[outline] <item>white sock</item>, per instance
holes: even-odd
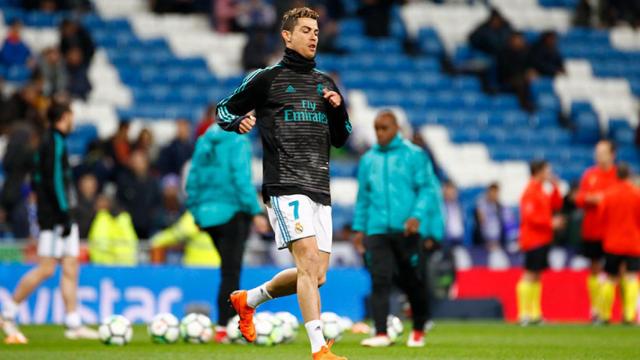
[[[15,302],[12,298],[8,298],[3,304],[3,306],[2,317],[7,320],[11,321],[15,321],[16,316],[19,308],[19,304],[15,303]]]
[[[323,333],[323,324],[321,320],[313,320],[304,324],[311,344],[312,353],[316,353],[316,352],[320,351],[323,346],[326,346],[326,342]]]
[[[272,299],[271,295],[268,292],[266,288],[266,283],[265,283],[253,289],[247,291],[247,305],[255,309],[260,305],[265,302]]]
[[[82,325],[81,318],[78,312],[74,311],[75,312],[68,313],[66,314],[65,319],[65,326],[70,329],[74,329],[79,327]]]

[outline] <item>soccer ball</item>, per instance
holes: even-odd
[[[401,336],[404,330],[404,327],[401,320],[398,317],[393,315],[389,315],[387,318],[387,334],[392,341],[398,340],[396,339]]]
[[[259,346],[269,346],[276,345],[272,337],[272,334],[274,330],[274,326],[272,322],[266,319],[255,317],[254,322],[256,334],[255,344]]]
[[[352,327],[354,323],[353,322],[351,319],[345,316],[344,316],[340,318],[339,323],[341,330],[342,333],[351,330]]]
[[[232,318],[229,321],[226,328],[228,338],[231,343],[240,344],[245,344],[247,343],[241,333],[239,329],[239,321],[240,319],[238,315],[237,315]]]
[[[271,322],[274,328],[271,334],[271,337],[274,343],[275,344],[279,344],[285,341],[284,333],[284,328],[285,326],[289,327],[289,325],[287,324],[282,320],[272,315],[270,315],[268,320]]]
[[[213,333],[211,326],[211,322],[209,318],[203,314],[191,313],[183,318],[180,324],[180,333],[185,342],[197,344],[209,342],[211,340]]]
[[[130,342],[132,337],[133,332],[130,321],[121,315],[112,315],[105,318],[99,328],[99,336],[101,341],[105,344],[122,346]]]
[[[169,344],[177,342],[180,337],[180,327],[179,320],[173,315],[169,313],[163,313],[155,316],[149,324],[148,327],[148,333],[154,343]]]
[[[290,343],[294,341],[297,336],[297,332],[299,327],[299,323],[297,319],[293,314],[286,312],[279,312],[275,314],[275,317],[283,321],[282,328],[283,338],[284,336],[283,343]]]
[[[334,340],[336,341],[340,339],[342,334],[340,323],[340,317],[336,314],[332,312],[325,312],[321,314],[321,320],[323,323],[323,334],[326,339],[330,340]]]

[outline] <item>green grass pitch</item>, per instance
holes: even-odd
[[[369,349],[359,346],[359,341],[365,336],[348,334],[334,347],[336,353],[346,356],[350,359],[391,359],[395,360],[410,359],[640,359],[640,328],[619,326],[597,327],[582,325],[548,325],[524,328],[499,322],[458,322],[440,321],[428,336],[428,345],[420,350],[405,347],[406,333],[399,343],[389,348]],[[264,348],[251,345],[219,345],[215,344],[195,345],[181,343],[172,345],[158,345],[150,343],[144,326],[135,326],[133,342],[123,347],[106,346],[96,341],[68,341],[63,338],[62,328],[57,326],[25,326],[23,330],[30,340],[30,344],[23,346],[10,346],[0,343],[0,359],[53,359],[57,360],[76,359],[98,360],[103,359],[172,359],[219,359],[248,360],[265,359],[288,360],[310,359],[309,350],[303,329],[295,343],[268,348]]]

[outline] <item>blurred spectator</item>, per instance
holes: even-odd
[[[217,32],[226,33],[231,31],[233,27],[233,21],[235,18],[235,9],[233,5],[234,0],[216,0],[214,3],[213,18],[213,22],[215,26],[215,29]]]
[[[503,91],[515,93],[518,97],[521,107],[530,112],[535,109],[531,100],[529,84],[533,76],[529,69],[529,49],[523,34],[514,31],[509,38],[507,46],[500,52],[497,58],[497,69],[498,81]]]
[[[269,35],[271,31],[258,29],[250,32],[247,42],[243,50],[242,60],[242,64],[245,71],[249,71],[262,68],[269,66],[270,58],[274,50],[273,44]]]
[[[128,166],[131,150],[131,146],[129,142],[129,133],[130,125],[128,119],[122,119],[120,122],[117,132],[109,141],[108,152],[114,160],[115,164],[115,172],[117,173]]]
[[[8,220],[11,225],[12,231],[17,238],[27,238],[29,235],[29,225],[27,211],[27,196],[29,192],[28,174],[33,170],[33,158],[38,145],[38,138],[32,127],[22,124],[13,127],[10,132],[5,154],[2,160],[2,167],[5,175],[5,179],[0,196],[1,204],[7,214]]]
[[[549,76],[553,77],[564,72],[563,58],[558,49],[558,39],[557,34],[553,31],[546,31],[540,35],[539,40],[533,46],[531,50],[530,61],[532,67],[537,73],[543,76]]]
[[[76,21],[67,19],[60,24],[60,49],[64,58],[67,58],[68,52],[75,48],[80,48],[82,53],[82,62],[88,69],[95,51],[95,45],[88,31]]]
[[[635,28],[640,26],[640,0],[605,0],[607,1],[602,1],[600,5],[602,13],[602,22],[607,26],[611,27],[615,26],[620,22],[626,23]]]
[[[78,224],[80,237],[82,239],[86,239],[89,233],[90,228],[96,214],[96,205],[98,197],[98,182],[96,177],[92,174],[88,173],[89,174],[82,175],[78,181],[78,195],[76,211],[74,218]]]
[[[194,148],[191,132],[191,125],[189,121],[185,119],[179,119],[176,124],[177,126],[177,131],[176,138],[169,144],[161,150],[158,158],[157,167],[160,172],[163,176],[169,174],[180,174],[185,163],[191,158]]]
[[[67,91],[68,78],[64,62],[58,49],[53,47],[49,47],[44,50],[38,62],[38,71],[44,82],[43,93],[44,96],[50,96]]]
[[[132,221],[131,217],[127,212],[121,211],[114,207],[110,198],[103,195],[98,198],[96,205],[96,215],[91,225],[88,237],[89,251],[92,264],[119,266],[135,266],[137,262],[138,239]]]
[[[215,123],[216,111],[216,104],[209,104],[202,118],[198,124],[196,128],[196,139],[203,135],[210,126]]]
[[[149,171],[149,159],[145,154],[139,151],[135,151],[130,155],[129,167],[128,171],[124,171],[118,176],[117,183],[117,198],[118,202],[125,210],[131,214],[137,236],[142,239],[148,239],[152,233],[153,229],[153,221],[161,198],[159,186],[157,182],[151,175]]]
[[[276,15],[275,8],[268,2],[261,0],[241,0],[236,3],[236,14],[235,21],[238,28],[246,32],[258,29],[271,29],[276,22]]]
[[[23,25],[21,21],[16,19],[11,22],[6,38],[0,51],[0,64],[7,66],[27,66],[31,56],[31,52],[29,48],[22,39],[21,33]]]
[[[320,4],[312,7],[319,15],[318,24],[322,34],[318,40],[318,51],[322,53],[334,53],[339,51],[335,46],[335,42],[339,31],[338,23],[334,19],[330,17],[329,13],[325,5]]]
[[[189,14],[197,12],[203,8],[203,4],[211,1],[203,0],[150,0],[150,6],[153,11],[160,14],[167,13],[172,13]]]
[[[477,27],[469,36],[469,42],[473,48],[490,55],[497,56],[504,48],[513,30],[509,22],[504,18],[500,12],[493,8],[488,19]]]
[[[4,133],[8,127],[15,123],[24,123],[39,129],[44,129],[45,123],[43,113],[41,110],[42,104],[40,84],[36,82],[30,82],[18,91],[14,93],[12,97],[6,102],[2,112],[2,119],[0,119],[0,127]]]
[[[156,217],[154,228],[157,229],[163,229],[169,227],[179,219],[184,212],[184,207],[180,199],[181,187],[180,177],[174,174],[170,174],[163,177],[161,185],[161,194],[162,198],[159,210]]]
[[[457,187],[450,181],[446,181],[443,186],[443,192],[446,215],[445,217],[446,221],[444,244],[446,246],[451,246],[460,245],[464,243],[465,232],[464,211],[459,201]]]
[[[75,98],[86,99],[92,87],[88,77],[88,67],[83,58],[83,52],[81,48],[77,47],[71,47],[66,53],[66,61],[68,77],[68,91],[71,96]]]
[[[152,132],[147,128],[143,128],[140,132],[137,139],[133,145],[133,151],[141,151],[145,153],[149,158],[152,164],[157,158],[158,154],[158,149],[154,145],[154,140]]]
[[[211,237],[205,232],[200,230],[196,224],[193,217],[190,212],[185,212],[176,223],[154,235],[151,240],[152,254],[162,253],[159,257],[164,257],[164,252],[166,248],[180,244],[184,244],[183,265],[188,266],[211,267],[219,267],[221,262],[220,256],[212,241]],[[155,259],[157,263],[164,259]]]
[[[476,207],[476,218],[477,224],[476,233],[476,243],[483,245],[490,249],[500,246],[504,239],[504,230],[503,207],[499,200],[499,185],[493,182],[487,189],[486,193],[477,200]]]
[[[372,37],[387,37],[390,33],[390,20],[393,1],[391,0],[363,0],[360,7],[357,12],[358,16],[362,18],[364,22],[365,34]]]

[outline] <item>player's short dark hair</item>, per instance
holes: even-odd
[[[388,109],[382,109],[376,114],[375,119],[377,119],[384,116],[384,117],[388,117],[391,118],[396,125],[398,124],[398,120],[396,115],[392,110]]]
[[[530,164],[530,170],[531,176],[535,176],[537,175],[546,168],[549,164],[546,160],[532,160]]]
[[[500,187],[498,183],[497,182],[493,182],[488,186],[488,190],[499,190]]]
[[[618,179],[622,180],[626,180],[630,178],[631,176],[632,170],[628,163],[623,163],[617,164],[617,175]]]
[[[298,19],[304,18],[308,18],[316,20],[320,19],[319,18],[319,13],[307,7],[302,7],[300,8],[295,8],[291,9],[284,14],[282,19],[281,30],[292,31],[297,23]]]
[[[56,102],[54,101],[49,107],[47,111],[47,117],[48,121],[52,124],[56,124],[61,120],[65,113],[71,112],[71,108],[69,104],[64,102]]]
[[[615,154],[617,151],[617,146],[616,142],[610,139],[604,139],[599,141],[601,142],[599,143],[604,143],[608,144],[610,149],[611,153]]]

